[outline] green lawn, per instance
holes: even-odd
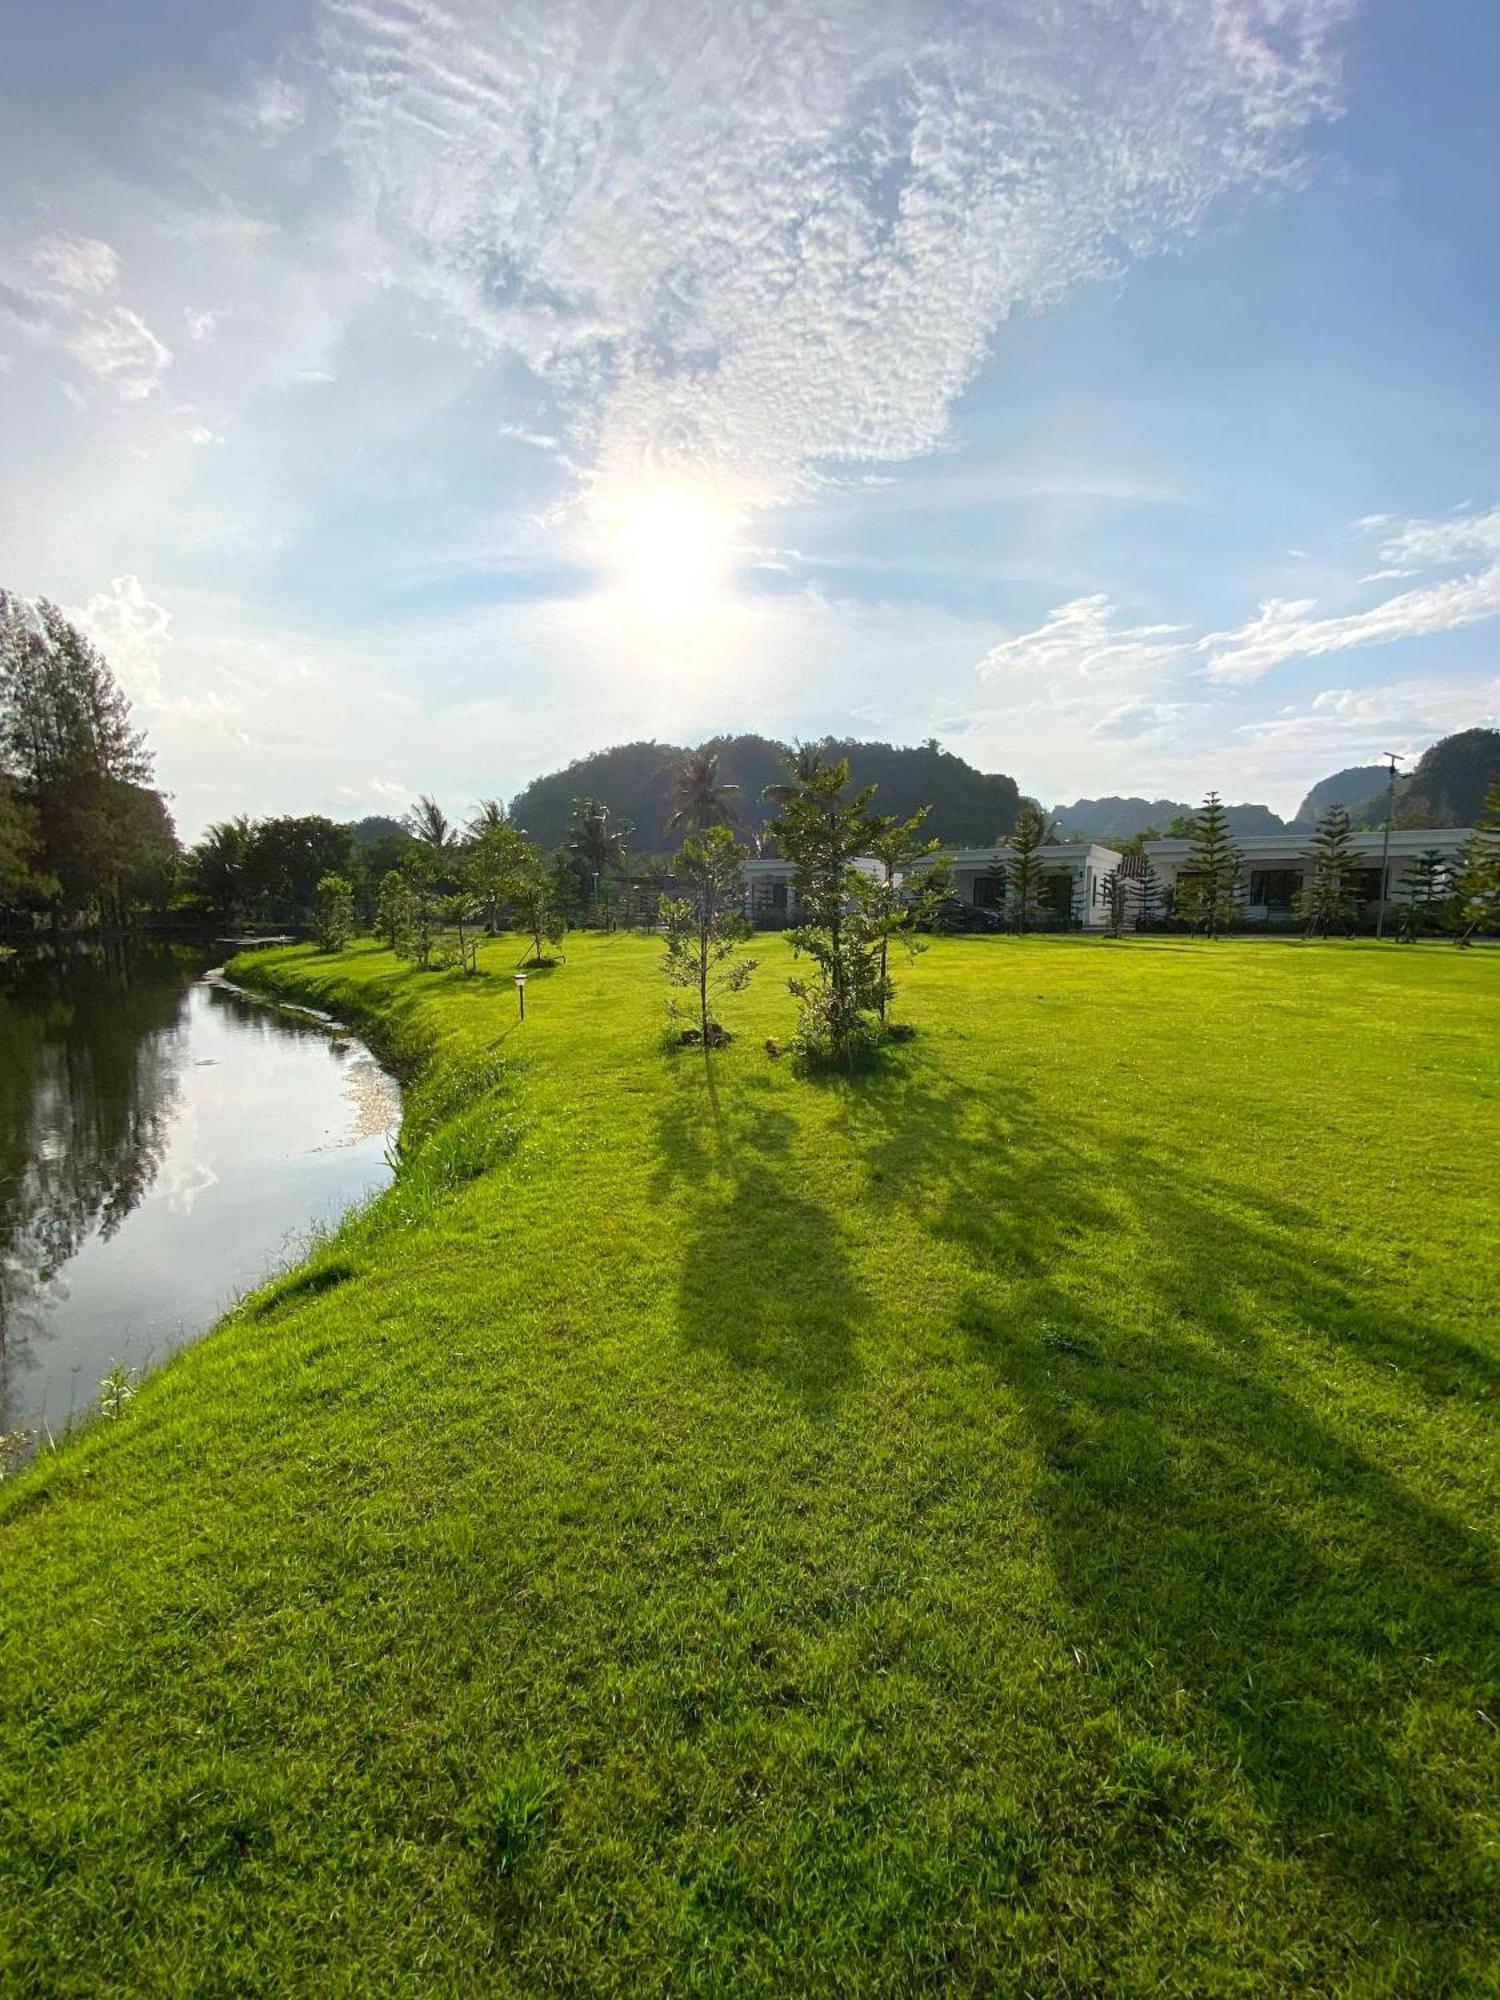
[[[806,1082],[762,1046],[791,1027],[785,942],[762,939],[756,983],[724,1012],[738,1040],[716,1059],[664,1047],[657,946],[591,936],[529,985],[526,1025],[514,1027],[513,940],[485,947],[483,979],[414,973],[367,945],[331,962],[301,951],[255,960],[253,975],[370,1025],[412,1076],[404,1172],[380,1204],[155,1378],[126,1410],[0,1492],[0,1974],[9,1993],[1138,1994],[1467,1994],[1500,1991],[1500,1451],[1500,955],[1422,946],[945,940],[902,978],[899,1009],[921,1032],[858,1082]]]

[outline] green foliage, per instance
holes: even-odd
[[[413,917],[412,891],[406,874],[400,868],[390,868],[380,881],[376,918],[377,931],[392,952],[401,957],[409,956],[409,941]]]
[[[812,974],[796,974],[788,985],[802,1007],[793,1046],[808,1063],[850,1067],[861,1052],[874,1044],[887,997],[881,965],[885,930],[874,922],[863,898],[856,858],[867,853],[879,827],[870,810],[872,786],[850,793],[848,767],[842,760],[828,765],[815,753],[787,758],[789,777],[777,790],[781,811],[771,827],[781,853],[794,864],[799,921],[791,934],[796,951],[812,962]]]
[[[921,933],[951,890],[948,865],[935,860],[941,844],[924,832],[928,811],[925,807],[903,820],[886,815],[872,819],[865,851],[883,866],[879,878],[859,873],[854,884],[861,915],[878,944],[877,1012],[884,1025],[894,988],[889,973],[890,944],[897,942],[911,961],[928,947]]]
[[[165,802],[150,786],[151,760],[143,734],[132,725],[129,703],[99,649],[47,599],[32,606],[0,589],[0,773],[7,802],[0,816],[0,892],[25,906],[49,906],[54,917],[78,917],[124,927],[141,906],[166,907],[179,858],[177,840]]]
[[[316,888],[314,902],[314,937],[319,948],[326,952],[342,951],[347,945],[354,933],[355,912],[352,886],[346,877],[330,871],[321,877]]]
[[[761,1046],[790,1027],[789,944],[772,937],[713,1064],[647,1061],[660,1027],[659,943],[587,936],[529,1007],[525,1062],[498,1062],[495,982],[427,979],[377,946],[258,955],[233,971],[359,1024],[417,1061],[410,1142],[394,1187],[314,1267],[349,1275],[239,1317],[147,1379],[122,1422],[97,1425],[0,1487],[3,1979],[13,1993],[800,1995],[1484,1995],[1500,1953],[1494,1886],[1497,1390],[1493,1135],[1500,1070],[1492,955],[1247,942],[937,939],[901,983],[925,1032],[854,1082],[812,1090]],[[481,967],[509,968],[517,943],[482,945]]]
[[[1041,848],[1050,842],[1051,832],[1044,815],[1032,801],[1023,804],[1007,843],[1000,870],[1005,883],[1006,911],[1017,934],[1024,934],[1035,919],[1047,872],[1041,854]]]
[[[744,912],[743,850],[724,825],[716,825],[691,835],[678,852],[676,869],[683,896],[660,898],[659,919],[666,936],[662,967],[669,984],[696,992],[697,1035],[706,1050],[728,1039],[711,1012],[711,993],[743,991],[757,965],[754,959],[736,959],[735,954],[752,931]]]
[[[461,891],[440,900],[437,919],[447,935],[443,943],[442,964],[455,966],[467,976],[473,976],[477,971],[477,956],[483,912],[482,904],[467,892]]]
[[[672,774],[672,810],[667,823],[667,832],[678,834],[703,834],[714,828],[734,828],[738,820],[736,800],[741,787],[721,780],[719,754],[711,749],[705,748],[685,754]]]
[[[1436,848],[1423,851],[1408,870],[1403,887],[1400,918],[1400,934],[1404,941],[1415,941],[1422,936],[1442,928],[1453,893],[1452,870],[1446,854]]]
[[[1179,877],[1176,906],[1178,914],[1193,927],[1213,939],[1234,920],[1239,904],[1239,893],[1243,872],[1243,857],[1230,836],[1225,811],[1217,792],[1210,790],[1190,830],[1191,849],[1183,874]]]
[[[108,1420],[118,1419],[137,1392],[133,1369],[117,1364],[100,1380],[96,1404],[99,1415]]]
[[[1475,831],[1466,843],[1454,883],[1457,902],[1456,921],[1460,943],[1468,944],[1476,934],[1500,932],[1500,777],[1489,788],[1483,811],[1476,819]]]
[[[1352,849],[1349,814],[1344,806],[1336,804],[1326,810],[1311,846],[1298,903],[1298,915],[1304,920],[1306,936],[1328,935],[1335,930],[1351,932],[1359,907],[1353,880],[1358,862]]]
[[[524,859],[512,883],[510,897],[522,930],[530,938],[532,962],[540,962],[547,957],[546,945],[559,946],[569,930],[568,892],[577,886],[567,863],[549,863],[532,848]]]

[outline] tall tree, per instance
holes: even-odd
[[[676,873],[683,895],[660,898],[660,920],[667,940],[662,967],[671,986],[696,989],[698,1035],[705,1050],[729,1038],[711,1012],[711,993],[743,991],[755,968],[755,959],[735,959],[739,947],[752,933],[744,912],[743,851],[726,827],[714,826],[688,836],[677,854]]]
[[[601,884],[611,872],[617,872],[621,866],[623,842],[620,832],[610,824],[609,808],[596,798],[586,797],[574,801],[567,850],[580,872],[591,903],[597,912]]]
[[[1210,791],[1191,825],[1189,858],[1178,887],[1177,908],[1190,924],[1213,939],[1233,920],[1244,858],[1230,836],[1225,809],[1216,791]]]
[[[177,857],[176,837],[163,800],[149,788],[151,761],[142,732],[134,727],[127,699],[99,649],[47,599],[33,604],[0,590],[0,767],[33,815],[41,853],[40,878],[50,880],[55,916],[67,911],[97,916],[107,923],[126,923],[136,900],[165,900]]]
[[[456,846],[457,831],[433,796],[420,794],[417,802],[406,814],[403,823],[407,832],[426,850],[435,880],[442,875],[451,850]]]
[[[1327,935],[1333,930],[1351,930],[1358,906],[1353,884],[1356,860],[1352,847],[1348,808],[1337,803],[1329,808],[1320,820],[1308,859],[1297,913],[1305,920],[1305,936]]]
[[[1483,812],[1477,817],[1475,829],[1464,849],[1454,886],[1458,897],[1458,944],[1466,948],[1477,933],[1500,930],[1500,778],[1489,786]]]
[[[1447,856],[1439,849],[1427,849],[1417,856],[1407,874],[1403,887],[1400,933],[1401,940],[1412,942],[1440,927],[1443,909],[1452,892],[1452,872]]]
[[[687,753],[675,768],[672,785],[673,808],[668,821],[668,832],[705,833],[716,827],[733,829],[738,823],[738,813],[734,802],[741,788],[736,784],[723,782],[720,777],[720,762],[718,752],[706,748]]]
[[[255,833],[250,820],[242,815],[230,821],[211,824],[186,857],[187,888],[205,903],[216,919],[234,924],[247,916],[253,890],[251,861]]]
[[[1017,934],[1024,934],[1035,915],[1046,872],[1040,851],[1049,841],[1051,831],[1043,814],[1033,802],[1027,801],[1023,805],[1006,844],[1008,859],[1004,863],[1007,908]]]

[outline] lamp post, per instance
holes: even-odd
[[[1376,936],[1378,941],[1383,938],[1389,883],[1388,867],[1398,763],[1404,760],[1403,753],[1382,753],[1389,762],[1389,774],[1383,832],[1380,892]]]
[[[525,1018],[525,990],[528,976],[524,973],[519,972],[514,975],[518,999],[518,1018],[522,1023]]]

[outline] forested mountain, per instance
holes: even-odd
[[[1337,804],[1352,809],[1362,806],[1384,785],[1386,773],[1382,765],[1345,768],[1316,783],[1305,796],[1292,822],[1296,826],[1314,826],[1322,815]]]
[[[1500,730],[1480,727],[1450,735],[1427,749],[1412,772],[1397,782],[1397,818],[1408,824],[1442,826],[1470,826],[1481,814],[1488,785],[1500,779]],[[1379,784],[1356,814],[1352,814],[1355,824],[1378,825],[1384,816],[1385,789]]]
[[[930,804],[929,826],[934,836],[954,846],[988,845],[1013,827],[1021,799],[1015,780],[1003,774],[985,774],[933,742],[910,748],[880,742],[828,738],[819,746],[829,759],[848,758],[854,784],[876,783],[878,810],[904,817]],[[648,741],[620,745],[576,761],[563,770],[535,779],[511,803],[511,818],[543,848],[558,847],[566,838],[574,799],[596,797],[608,807],[612,818],[632,824],[631,846],[640,853],[674,849],[679,837],[669,831],[672,773],[686,752],[683,746]],[[750,734],[716,737],[701,747],[718,753],[720,781],[740,786],[737,802],[745,832],[756,833],[776,812],[761,800],[765,787],[783,778],[786,744]]]
[[[1085,838],[1093,840],[1123,839],[1151,830],[1163,835],[1175,819],[1192,816],[1197,809],[1193,804],[1165,799],[1149,800],[1139,797],[1106,796],[1053,807],[1050,817],[1064,838]],[[1247,803],[1225,807],[1229,831],[1243,836],[1282,831],[1284,822],[1263,804]]]

